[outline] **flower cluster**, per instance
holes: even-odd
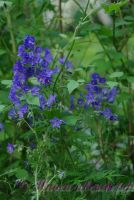
[[[93,73],[91,76],[91,80],[85,87],[87,94],[85,95],[81,95],[81,97],[77,100],[77,104],[86,108],[87,108],[90,106],[101,115],[102,115],[106,118],[110,120],[117,120],[117,115],[113,114],[111,110],[111,109],[106,107],[107,104],[111,104],[114,103],[117,92],[117,88],[115,87],[111,88],[113,89],[109,89],[105,86],[106,80],[106,79],[102,77],[97,73]],[[71,97],[70,101],[71,103],[70,109],[71,107],[71,109],[75,107],[74,103],[74,99],[75,98]]]
[[[42,47],[36,45],[35,37],[28,35],[24,38],[24,43],[18,47],[18,59],[13,69],[13,83],[10,92],[9,97],[12,102],[14,106],[14,107],[9,113],[9,117],[14,118],[19,117],[20,119],[23,118],[26,113],[28,113],[29,107],[25,97],[26,97],[26,95],[30,93],[30,95],[38,97],[40,105],[40,108],[44,109],[46,105],[48,107],[49,107],[54,103],[56,99],[56,95],[54,94],[55,95],[50,94],[50,96],[46,98],[43,91],[43,87],[47,87],[52,84],[53,80],[53,75],[59,72],[57,65],[56,67],[52,69],[50,68],[53,61],[53,57],[50,50],[47,48],[43,49]],[[30,81],[32,79],[30,78],[34,78],[36,80],[36,84],[32,85]],[[71,65],[69,61],[66,64]],[[61,64],[61,59],[59,61]]]

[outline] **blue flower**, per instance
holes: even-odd
[[[3,131],[4,127],[2,123],[0,123],[0,132]]]
[[[38,95],[39,95],[40,87],[36,86],[33,86],[31,89],[31,93],[33,96]]]
[[[7,146],[7,150],[11,155],[13,153],[14,149],[14,145],[10,143],[9,142]]]
[[[75,108],[74,100],[74,96],[70,96],[70,110],[74,110]]]
[[[118,88],[114,87],[109,91],[109,93],[107,97],[108,102],[113,103],[115,99],[117,93],[117,89]]]
[[[112,120],[117,120],[117,115],[111,113],[113,112],[109,109],[111,108],[104,108],[105,103],[106,104],[113,103],[115,99],[117,92],[117,88],[113,87],[112,89],[109,89],[105,86],[106,80],[103,76],[102,78],[98,73],[93,73],[91,76],[92,79],[91,80],[87,85],[86,83],[85,89],[87,90],[87,94],[85,95],[86,101],[84,105],[85,109],[86,109],[90,106],[92,106],[93,109],[102,115],[107,119]],[[103,109],[105,110],[102,110]]]
[[[39,97],[40,107],[40,108],[44,109],[47,103],[47,102],[43,94],[41,94],[37,97]]]
[[[35,42],[35,38],[33,36],[29,35],[28,35],[26,36],[25,36],[24,40],[24,44],[25,48],[30,50],[34,50]]]
[[[73,68],[73,65],[71,61],[68,61],[66,57],[60,57],[59,59],[59,63],[63,65],[65,65],[66,68],[70,70],[71,69]]]
[[[58,127],[56,128],[60,128],[61,124],[65,123],[64,122],[63,120],[59,119],[56,117],[54,117],[54,118],[50,120],[50,122],[53,128]]]
[[[91,73],[91,78],[96,80],[97,79],[101,78],[100,77],[98,73],[93,73],[92,75]]]
[[[53,68],[55,69],[50,69],[50,63],[53,62],[53,57],[50,50],[48,48],[44,49],[41,47],[36,45],[36,42],[34,37],[30,35],[26,35],[24,39],[24,43],[19,46],[18,51],[18,57],[19,57],[15,64],[13,68],[13,83],[9,94],[9,98],[12,102],[14,106],[14,109],[9,112],[9,117],[14,118],[17,116],[22,119],[27,112],[28,112],[28,108],[27,101],[23,96],[26,96],[26,93],[32,92],[30,93],[34,96],[38,96],[41,108],[45,108],[46,102],[50,107],[53,102],[54,102],[54,98],[53,96],[53,101],[51,95],[48,100],[49,101],[47,101],[42,93],[42,86],[46,86],[46,87],[52,84],[53,80],[53,75],[59,71],[58,67]],[[39,86],[35,85],[33,87],[29,81],[29,78],[36,78],[37,81]],[[44,57],[43,55],[44,52]],[[14,117],[12,116],[15,115]]]
[[[113,121],[116,120],[117,120],[117,115],[113,114],[110,108],[106,108],[102,111],[100,111],[100,114],[104,116],[106,118]]]
[[[79,105],[84,105],[84,99],[82,98],[78,98],[77,103]]]
[[[89,105],[91,103],[95,102],[95,98],[93,93],[91,92],[89,92],[86,96],[86,104]]]
[[[27,112],[28,114],[28,105],[26,104],[22,106],[18,109],[17,113],[20,119],[22,119]]]
[[[47,106],[50,107],[56,102],[56,96],[58,95],[54,94],[53,96],[51,93],[47,101]]]

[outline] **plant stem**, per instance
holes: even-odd
[[[64,144],[64,146],[66,150],[71,161],[73,166],[74,170],[76,170],[75,164],[71,154],[67,145],[63,137],[62,133],[62,129],[60,129],[61,135],[61,139]]]
[[[37,167],[36,166],[35,175],[35,181],[36,195],[36,200],[39,200],[39,193],[37,181],[38,173]]]
[[[63,29],[62,18],[62,2],[63,1],[59,0],[59,19],[60,17],[59,24],[59,29],[61,33],[63,33]]]
[[[16,50],[16,45],[15,36],[14,35],[12,22],[10,13],[9,8],[5,8],[4,11],[5,9],[5,15],[7,20],[7,24],[10,34],[11,41],[12,47],[12,51],[15,57],[17,51]]]
[[[24,118],[23,120],[27,125],[30,129],[35,135],[37,141],[38,141],[38,137],[36,132]]]

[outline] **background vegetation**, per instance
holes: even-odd
[[[97,199],[134,199],[133,188],[129,191],[100,191],[98,192],[90,190],[72,191],[47,191],[45,187],[42,189],[38,188],[38,181],[44,180],[45,184],[58,185],[81,185],[87,182],[102,185],[110,184],[115,185],[121,183],[123,184],[134,183],[134,95],[134,2],[121,0],[116,2],[110,2],[100,5],[112,18],[113,22],[112,26],[105,26],[95,20],[96,10],[94,10],[89,14],[82,10],[79,4],[75,3],[79,8],[79,14],[75,18],[74,22],[68,30],[63,29],[62,13],[60,11],[60,5],[61,1],[59,1],[59,9],[57,12],[49,0],[13,0],[11,1],[0,1],[0,109],[0,120],[4,127],[0,133],[0,199],[5,200],[10,198],[10,200],[27,199],[55,199],[59,200],[66,199],[76,200]],[[60,105],[66,105],[59,109],[55,107],[51,109],[51,112],[34,108],[37,104],[32,97],[29,100],[31,106],[33,106],[35,119],[35,125],[29,125],[28,118],[13,120],[8,117],[8,113],[12,106],[9,96],[9,92],[12,84],[13,70],[13,66],[17,59],[18,46],[23,43],[23,38],[28,34],[34,36],[39,45],[50,48],[53,54],[59,57],[66,56],[73,62],[73,69],[69,71],[59,66],[61,70],[56,85],[56,91]],[[96,115],[91,109],[82,109],[77,105],[73,112],[67,111],[70,105],[70,96],[74,95],[77,99],[81,93],[84,93],[85,84],[89,82],[92,73],[98,73],[107,79],[106,85],[110,88],[114,86],[118,87],[118,92],[115,103],[112,106],[113,111],[118,115],[118,121],[110,121],[101,116]],[[59,129],[53,129],[41,115],[51,119],[55,116],[61,117],[67,123]],[[50,24],[43,20],[43,13],[47,11],[54,11],[57,15]],[[9,153],[8,144],[14,144],[13,153]],[[34,136],[36,132],[38,139]]]

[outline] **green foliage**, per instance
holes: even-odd
[[[86,200],[90,199],[95,200],[106,199],[111,200],[115,199],[122,200],[126,200],[133,199],[134,169],[134,16],[134,6],[133,1],[119,1],[116,3],[104,3],[100,6],[110,15],[114,23],[110,26],[104,26],[93,19],[96,17],[96,9],[88,13],[82,11],[77,2],[75,7],[79,8],[79,15],[75,17],[73,24],[68,31],[61,28],[65,22],[59,17],[55,7],[49,0],[21,0],[19,1],[13,0],[11,1],[0,1],[0,69],[0,120],[4,125],[4,129],[0,133],[0,200],[4,200],[8,199],[15,200],[21,199],[42,200],[47,199],[64,200]],[[58,94],[58,98],[57,108],[46,109],[42,110],[36,109],[39,104],[39,99],[35,96],[29,94],[24,97],[30,106],[28,117],[17,121],[12,120],[8,117],[8,113],[12,106],[8,96],[12,83],[12,71],[17,55],[17,48],[26,34],[32,34],[37,38],[37,42],[45,47],[50,47],[55,56],[55,60],[52,67],[57,65],[61,70],[58,75],[57,81],[54,88],[50,88],[43,91],[46,96],[49,94],[48,89],[52,90]],[[119,121],[112,123],[93,113],[91,108],[81,110],[77,104],[74,111],[71,111],[69,101],[71,94],[78,98],[80,93],[85,95],[84,85],[90,81],[90,75],[95,72],[107,78],[107,86],[111,88],[115,86],[118,87],[118,95],[114,105],[112,107],[114,111],[119,117]],[[110,184],[116,187],[111,191],[78,190],[67,191],[48,191],[46,186],[71,184],[75,188],[88,182],[93,184],[104,185]],[[69,57],[75,67],[71,70],[62,69],[57,60],[58,55]],[[53,129],[49,121],[55,116],[64,120],[65,124],[59,129]],[[53,11],[56,15],[50,24],[43,20],[43,16],[46,11]],[[116,186],[121,183],[125,185],[131,182],[132,188],[129,190],[119,191]],[[7,151],[7,146],[9,142],[15,145],[15,150],[11,155]],[[31,85],[39,85],[35,77],[28,80]],[[45,181],[45,186],[38,189],[37,185],[40,180]],[[20,181],[19,187],[16,186],[16,181]],[[31,115],[33,124],[31,126]]]

